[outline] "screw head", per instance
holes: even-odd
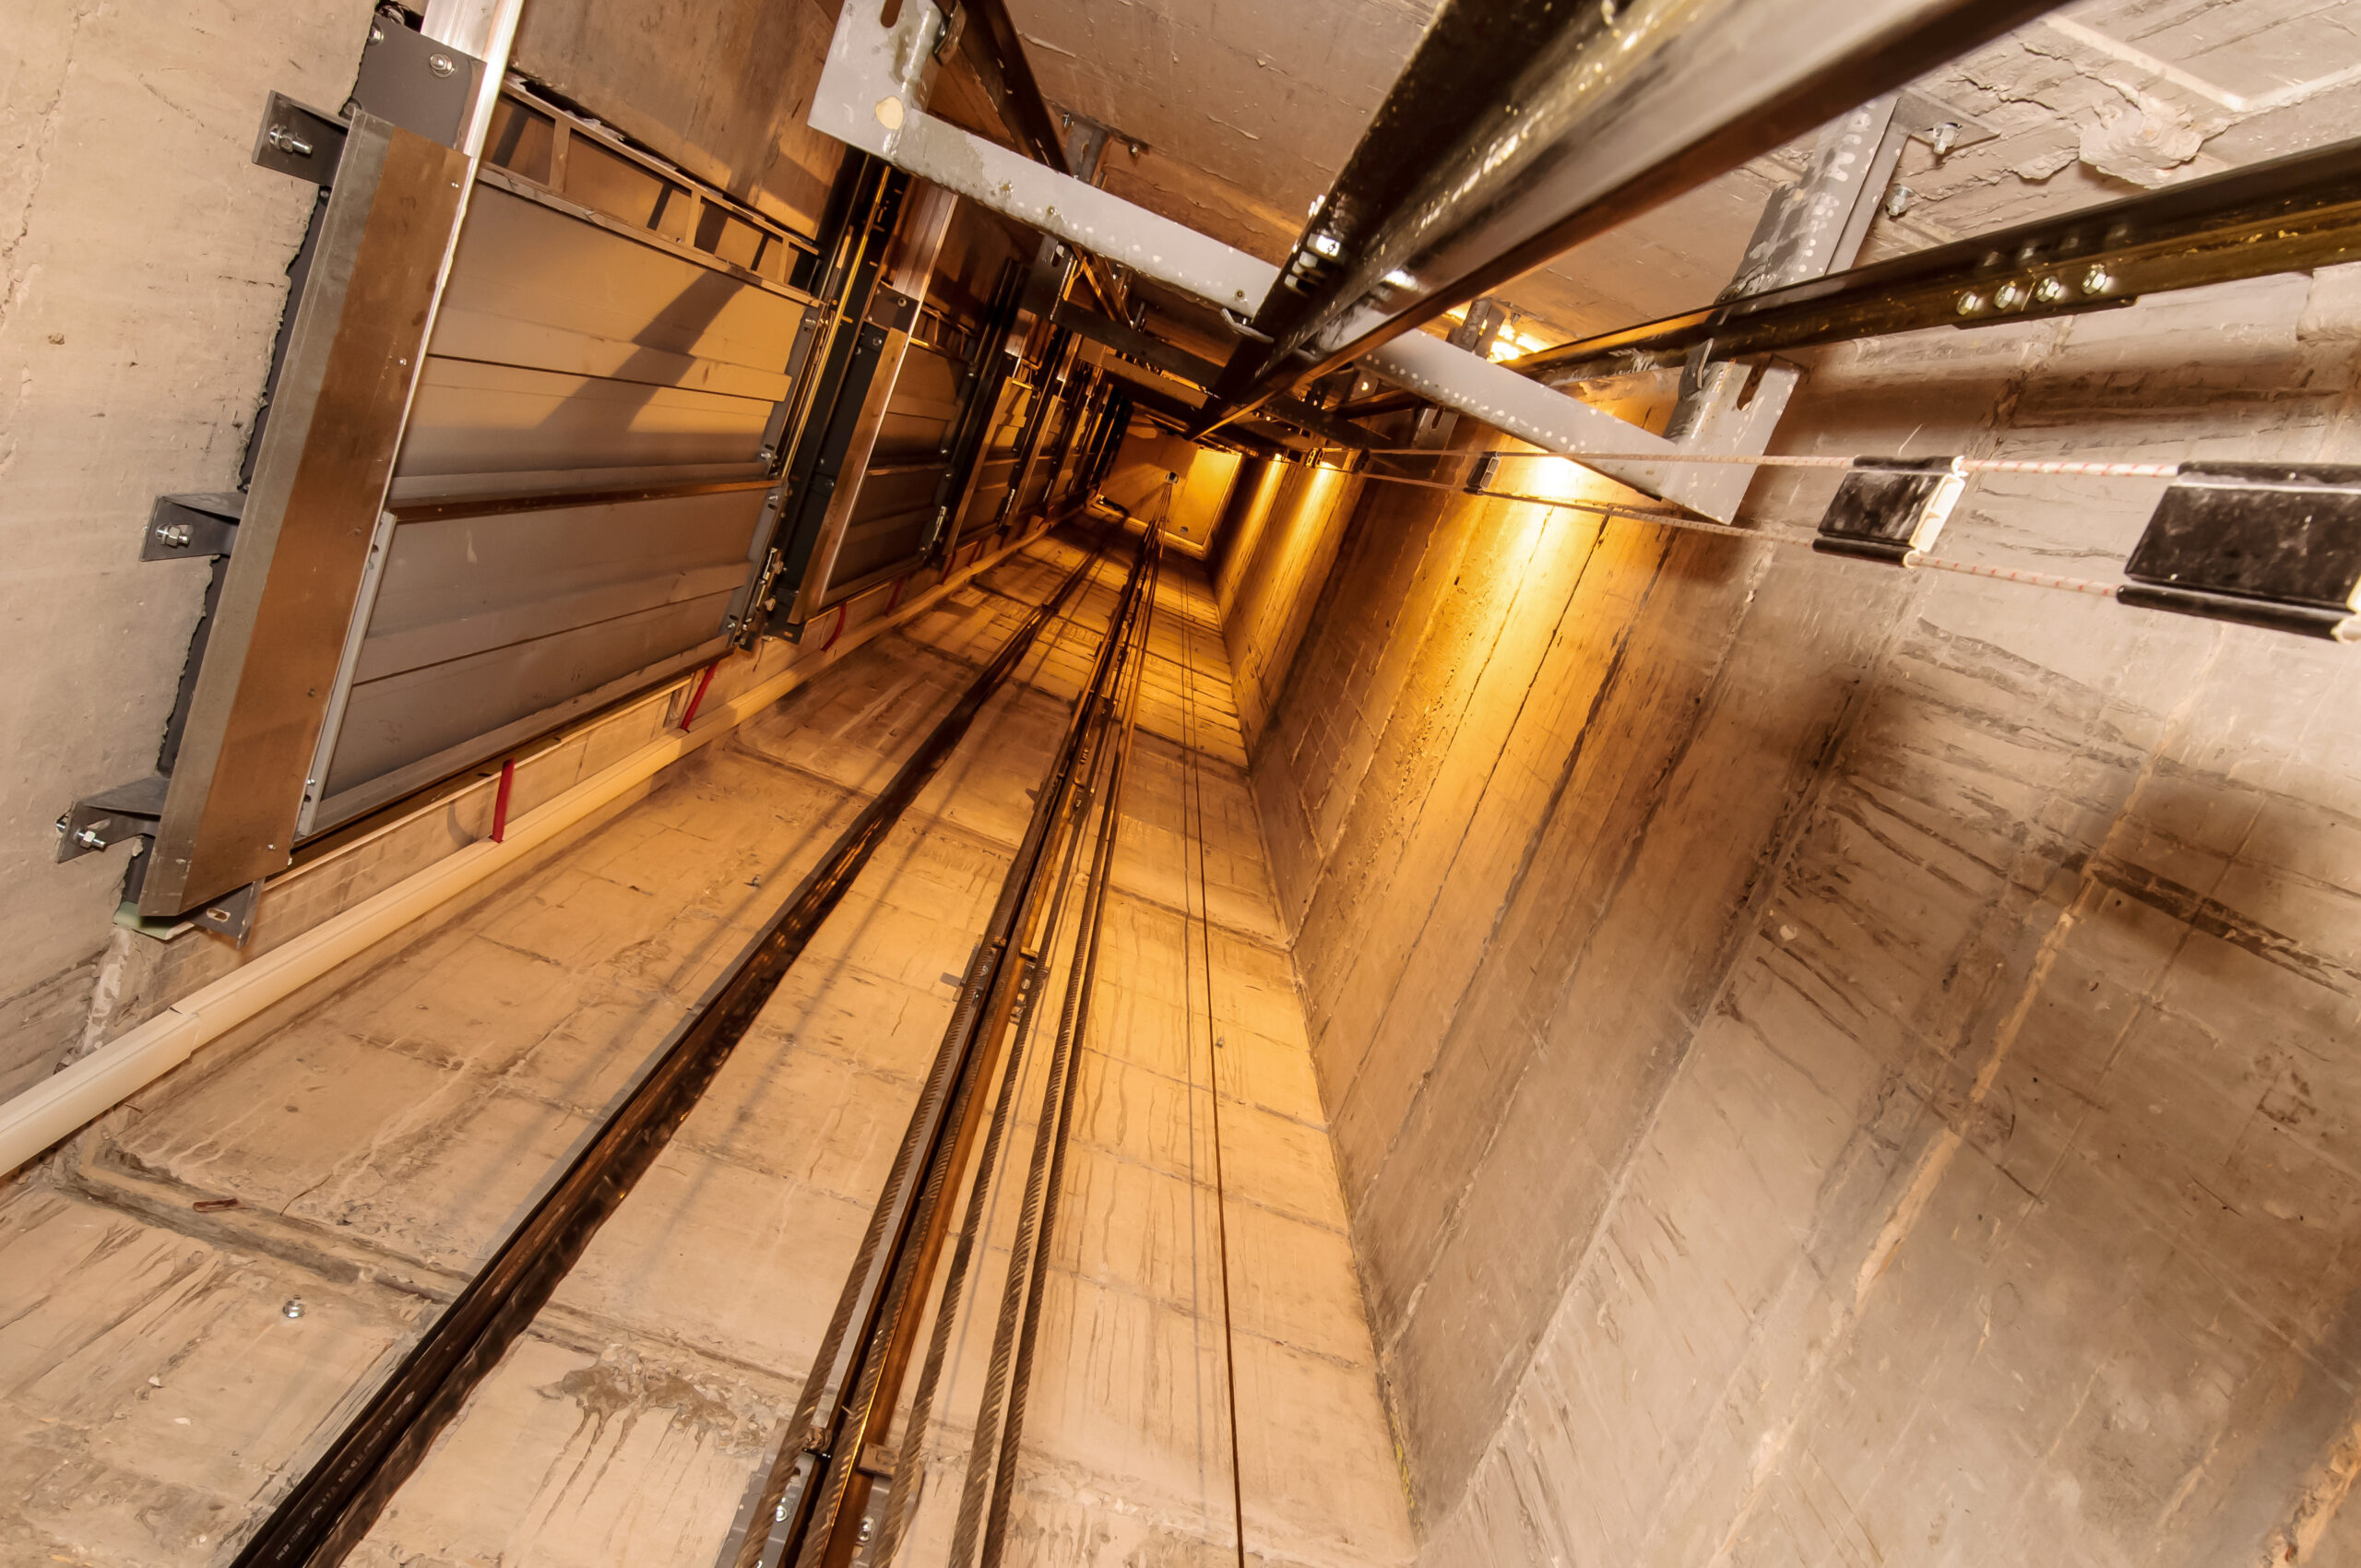
[[[1957,314],[1964,316],[1976,314],[1985,309],[1987,302],[1982,294],[1973,290],[1960,294],[1956,307]]]
[[[1956,123],[1946,122],[1933,126],[1928,138],[1935,157],[1940,160],[1945,156],[1956,143],[1961,128]]]
[[[2116,287],[2117,279],[2103,265],[2093,265],[2085,274],[2081,284],[2085,293],[2096,295],[2109,292]]]
[[[304,1315],[305,1306],[301,1298],[290,1298],[281,1308],[282,1315],[291,1320],[300,1319]]]
[[[437,53],[430,55],[427,64],[431,72],[438,77],[448,78],[454,75],[457,67],[452,58],[447,54]]]
[[[1890,218],[1898,219],[1905,214],[1917,193],[1906,184],[1896,184],[1888,191],[1881,204],[1883,212]]]
[[[2023,303],[2027,297],[2027,291],[2023,285],[2012,281],[2003,284],[1995,291],[1994,302],[1998,307],[2006,310],[2016,308]]]
[[[2041,280],[2035,291],[2035,296],[2041,303],[2055,304],[2066,299],[2069,291],[2067,286],[2057,278],[2047,278]]]

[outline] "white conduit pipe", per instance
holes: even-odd
[[[165,1011],[0,1105],[0,1178],[5,1178],[183,1063],[201,1048],[491,875],[519,861],[575,824],[778,701],[801,682],[927,606],[1030,540],[1030,534],[908,602],[901,614],[870,621],[837,644],[833,658],[802,661],[700,716],[694,731],[672,732],[508,823],[504,841],[478,840],[171,1004]]]

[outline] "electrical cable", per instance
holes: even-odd
[[[1358,447],[1348,450],[1366,456],[1414,456],[1439,458],[1449,457],[1532,459],[1560,458],[1578,464],[1611,461],[1748,466],[1775,468],[1849,469],[1862,461],[1895,460],[1893,455],[1863,454],[1858,456],[1699,454],[1676,452],[1587,452],[1564,454],[1543,451],[1521,452],[1467,448]],[[2023,473],[2111,478],[2177,478],[2182,464],[2074,459],[1956,458],[1963,472]]]

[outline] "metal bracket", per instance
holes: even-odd
[[[323,186],[332,184],[340,161],[348,128],[340,120],[275,91],[269,94],[251,160],[264,169],[312,181]]]
[[[2361,637],[2361,466],[2208,463],[2184,465],[2158,505],[2124,569],[2130,582],[2117,592],[2120,602],[2348,642]]]
[[[370,113],[449,147],[458,147],[483,74],[483,61],[382,17],[373,21],[352,96],[352,103]]]
[[[55,822],[59,839],[55,859],[60,863],[104,849],[130,838],[152,835],[161,814],[169,777],[159,775],[79,799]]]
[[[1910,556],[1931,546],[1964,488],[1965,470],[1956,456],[1916,459],[1861,457],[1847,471],[1819,526],[1813,550],[1901,565],[1910,564]]]
[[[142,544],[140,558],[144,561],[172,560],[230,555],[233,548],[245,498],[242,492],[169,494],[158,497]]]
[[[197,926],[231,941],[236,947],[243,948],[251,933],[264,882],[257,880],[197,910],[191,918]]]
[[[1999,134],[1975,117],[1919,89],[1910,88],[1900,92],[1894,114],[1894,123],[1909,136],[1927,142],[1940,160],[1961,148],[1994,139]]]

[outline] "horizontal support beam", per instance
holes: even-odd
[[[2053,219],[2042,220],[1542,350],[1508,362],[1521,374],[1559,381],[1670,366],[1702,345],[1722,359],[1943,326],[1976,327],[2128,305],[2143,295],[2361,259],[2361,140],[2354,140],[2178,184]]]

